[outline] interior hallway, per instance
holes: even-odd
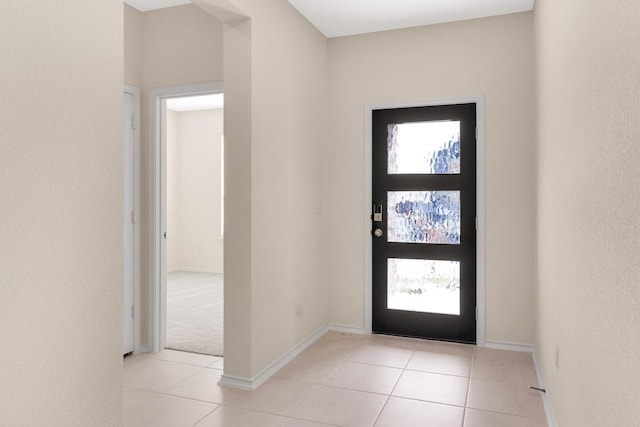
[[[375,335],[353,335],[329,332],[277,373],[256,391],[251,392],[217,386],[222,372],[223,359],[213,357],[165,350],[156,354],[142,354],[126,358],[124,369],[124,427],[213,427],[269,427],[273,426],[300,427],[340,426],[349,427],[425,427],[541,427],[547,425],[540,393],[528,388],[538,385],[531,354],[488,349],[467,345]]]

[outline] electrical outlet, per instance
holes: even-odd
[[[555,346],[555,354],[554,363],[557,371],[558,369],[559,371],[560,363],[560,351],[559,346],[557,343]]]

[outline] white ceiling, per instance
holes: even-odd
[[[220,92],[219,94],[203,95],[167,99],[167,108],[171,110],[180,112],[223,108],[224,102],[224,95]]]
[[[396,29],[479,18],[533,10],[534,0],[288,0],[294,7],[328,38]]]
[[[472,19],[533,10],[534,0],[287,0],[294,7],[328,38],[381,31]],[[191,0],[124,0],[130,5],[141,11],[147,11],[191,3]]]
[[[125,0],[125,4],[126,3],[133,7],[142,12],[170,7],[187,4],[191,3],[191,0]]]

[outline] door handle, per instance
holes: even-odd
[[[382,229],[378,228],[376,228],[372,233],[375,237],[379,238],[382,237],[383,233]]]

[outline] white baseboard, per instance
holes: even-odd
[[[208,273],[219,274],[223,274],[223,270],[221,269],[202,269],[196,268],[176,267],[178,268],[168,269],[167,271],[168,273],[179,272],[177,271],[192,272]]]
[[[487,340],[485,343],[485,347],[495,349],[511,351],[524,352],[532,353],[535,352],[535,346],[533,345],[527,344],[513,343]]]
[[[255,390],[270,378],[278,371],[321,337],[329,330],[328,325],[325,325],[298,344],[269,366],[261,371],[258,375],[251,379],[223,374],[219,382],[220,385],[232,387],[251,391]]]
[[[551,427],[558,427],[557,420],[556,420],[548,390],[542,394],[543,403],[548,426]],[[546,387],[543,376],[541,366],[539,363],[539,356],[537,350],[534,350],[532,355],[538,381],[539,387],[546,390]]]
[[[364,328],[347,325],[329,323],[327,326],[328,330],[333,332],[346,333],[362,335],[366,334]]]
[[[547,423],[549,427],[558,427],[554,412],[552,406],[548,391],[546,391],[546,388],[537,350],[535,346],[526,344],[508,343],[496,341],[486,341],[486,347],[496,349],[531,353],[538,383],[538,387],[545,390],[545,392],[540,392],[544,407]]]

